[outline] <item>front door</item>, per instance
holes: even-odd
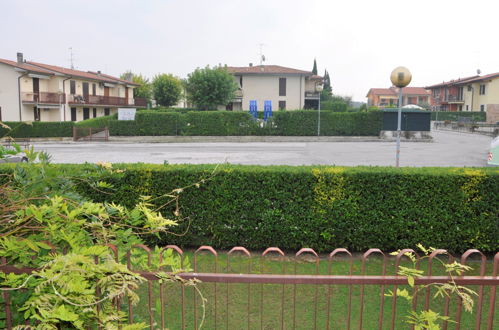
[[[83,108],[83,120],[85,120],[90,118],[89,113],[89,108]]]
[[[34,121],[40,121],[41,117],[40,119],[40,110],[39,108],[35,106],[34,109]]]
[[[39,100],[39,78],[32,78],[33,82],[33,93],[34,95],[33,100],[34,102],[38,102]]]
[[[71,108],[71,121],[76,121],[77,119],[77,112],[76,108]]]
[[[104,87],[104,95],[105,97],[109,97],[110,91],[109,87]]]

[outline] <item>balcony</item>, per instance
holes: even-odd
[[[35,93],[31,92],[23,92],[21,94],[22,102],[26,104],[62,104],[66,103],[65,94],[59,93],[39,92]]]
[[[454,95],[447,95],[449,96],[445,97],[444,102],[453,103],[464,103],[464,100],[462,96]]]
[[[305,99],[319,99],[320,95],[320,93],[318,92],[305,92]]]
[[[95,95],[89,95],[85,96],[79,95],[69,95],[68,103],[72,105],[78,104],[85,105],[92,105],[115,106],[125,106],[123,107],[132,106],[136,106],[143,107],[147,106],[147,101],[141,98],[129,99],[122,97],[107,96]]]

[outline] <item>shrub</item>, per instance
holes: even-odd
[[[84,127],[101,128],[108,127],[110,126],[109,122],[112,120],[116,120],[118,116],[116,115],[118,114],[113,114],[115,115],[97,117],[85,120],[75,123],[75,126],[80,127]]]
[[[0,137],[9,136],[16,138],[25,138],[48,137],[72,137],[72,129],[75,122],[34,122],[30,123],[20,122],[3,122],[13,130],[9,131],[7,128],[0,127]]]
[[[181,196],[182,213],[190,218],[180,225],[177,232],[182,232],[190,225],[188,235],[171,238],[149,238],[149,244],[175,244],[186,246],[212,245],[218,249],[241,245],[255,250],[277,245],[283,249],[313,248],[317,251],[329,251],[338,246],[360,251],[375,247],[385,250],[413,247],[418,243],[459,253],[472,247],[485,252],[495,252],[498,248],[499,228],[496,223],[499,206],[499,172],[494,169],[450,168],[436,168],[330,167],[244,166],[227,166],[218,171],[211,181],[197,189],[186,191]],[[106,200],[133,207],[141,195],[158,196],[170,190],[199,180],[212,172],[215,167],[204,165],[154,165],[136,164],[119,166],[125,173],[102,178],[107,182],[112,183],[116,189],[113,194],[100,194],[84,185],[79,186],[79,192],[98,202]],[[60,165],[61,170],[78,172],[89,169],[90,165]],[[11,170],[12,166],[0,166],[0,173]],[[157,206],[165,202],[161,199],[155,199]]]
[[[478,122],[486,121],[486,113],[484,112],[479,112],[463,111],[459,112],[443,111],[435,111],[431,112],[431,120],[436,120],[443,121],[447,120],[456,121],[458,120],[458,117],[471,117],[473,121],[480,121]]]

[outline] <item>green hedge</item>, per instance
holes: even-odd
[[[431,112],[431,120],[437,120],[441,121],[446,120],[457,121],[459,116],[460,117],[471,117],[473,121],[477,121],[479,122],[486,121],[486,113],[484,112],[479,112],[463,111],[459,112],[443,111],[433,111],[435,112]]]
[[[363,251],[369,248],[380,248],[387,251],[401,248],[414,247],[418,244],[460,252],[473,247],[485,252],[496,252],[499,247],[499,170],[491,168],[478,169],[468,168],[438,168],[328,167],[246,166],[227,166],[218,169],[215,176],[199,188],[193,187],[185,190],[181,196],[182,214],[191,220],[187,235],[151,239],[149,243],[172,244],[187,246],[211,245],[217,248],[229,248],[238,244],[253,249],[262,249],[271,246],[294,250],[303,247],[311,247],[324,253],[338,247],[344,247],[357,251]],[[130,206],[137,202],[140,195],[157,196],[196,182],[210,175],[215,166],[201,165],[136,165],[114,165],[125,170],[124,174],[112,174],[104,179],[114,184],[116,191],[112,194],[102,194],[84,185],[78,187],[83,194],[97,201],[112,201]],[[90,165],[58,165],[62,174],[66,170],[72,175]],[[189,222],[185,220],[175,231],[180,233],[186,230]],[[155,199],[154,203],[161,205],[167,199]],[[13,167],[0,166],[0,173]],[[171,210],[164,210],[163,214],[169,217]]]
[[[117,114],[113,114],[115,115],[104,116],[93,118],[75,123],[75,126],[80,127],[85,127],[100,128],[109,127],[109,122],[112,120],[116,120],[117,118]]]
[[[72,131],[74,123],[72,122],[33,122],[29,124],[24,122],[3,122],[13,130],[9,130],[0,126],[0,137],[9,136],[16,138],[24,138],[47,137],[72,137],[73,132]]]
[[[135,136],[148,135],[159,135],[174,136],[178,135],[191,136],[226,136],[249,135],[298,136],[317,136],[318,111],[280,111],[274,112],[272,119],[265,123],[256,121],[246,112],[210,111],[190,111],[185,113],[170,111],[158,111],[150,110],[137,112],[135,121],[124,121],[112,120],[108,121],[111,135]],[[366,112],[345,112],[341,113],[330,111],[321,111],[321,135],[330,136],[377,136],[382,128],[382,112],[378,111]]]

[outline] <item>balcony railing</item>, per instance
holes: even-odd
[[[447,95],[449,96],[445,97],[445,102],[464,102],[463,96],[453,95]]]
[[[61,93],[39,92],[35,93],[31,92],[23,92],[22,95],[22,102],[25,103],[51,104],[62,104],[66,103],[65,94]]]
[[[146,106],[147,104],[146,100],[139,98],[133,99],[129,99],[122,97],[107,96],[95,95],[89,95],[85,96],[81,95],[69,95],[69,102],[67,103],[74,104],[97,105],[122,106]]]

